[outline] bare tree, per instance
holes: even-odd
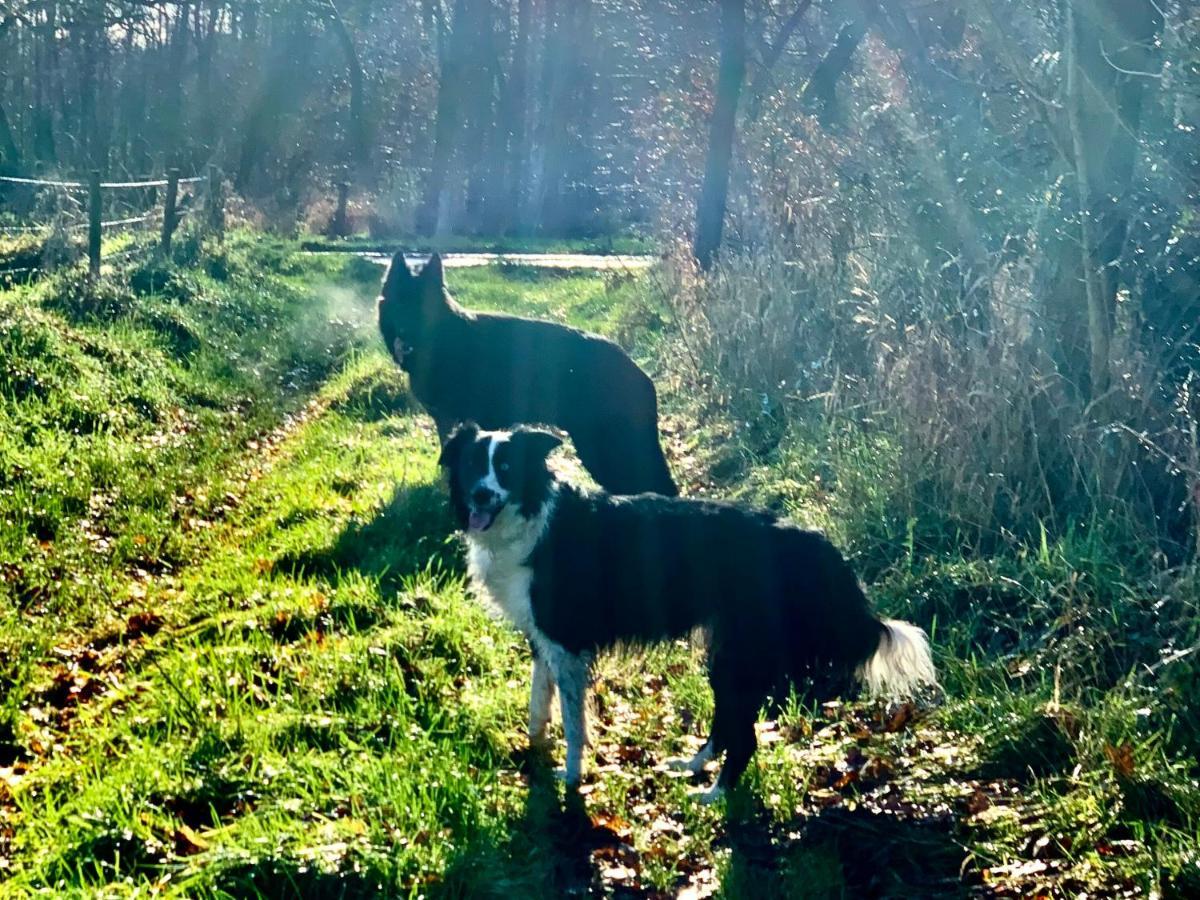
[[[1067,266],[1071,284],[1080,285],[1087,314],[1090,392],[1094,399],[1106,394],[1111,380],[1111,337],[1122,273],[1121,260],[1129,227],[1128,195],[1137,157],[1147,85],[1158,79],[1158,37],[1164,24],[1155,0],[1070,0],[1066,24],[1067,108],[1079,219],[1079,260]]]
[[[745,75],[746,51],[745,45],[746,15],[744,0],[721,0],[720,33],[720,61],[709,135],[709,142],[704,179],[697,210],[693,249],[695,257],[702,268],[709,268],[721,243],[727,202],[729,179],[736,128],[737,109]]]
[[[347,134],[350,160],[355,167],[362,168],[369,163],[371,139],[365,109],[365,77],[353,35],[333,0],[328,0],[328,10],[327,21],[346,59],[350,92]]]

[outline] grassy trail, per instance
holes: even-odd
[[[352,362],[291,424],[245,454],[249,483],[229,496],[206,557],[170,579],[143,582],[145,609],[156,610],[154,633],[134,634],[97,655],[93,645],[58,647],[52,684],[70,672],[78,698],[53,709],[41,740],[48,754],[26,777],[42,786],[18,791],[19,850],[29,854],[37,880],[106,883],[130,875],[189,891],[241,894],[287,884],[309,896],[330,890],[444,893],[450,896],[548,896],[593,884],[643,892],[713,884],[730,832],[717,811],[702,809],[685,796],[690,783],[665,771],[664,758],[700,744],[709,704],[697,660],[686,646],[653,653],[646,665],[609,662],[598,686],[597,755],[582,807],[564,806],[558,786],[521,754],[528,663],[522,643],[466,597],[435,468],[435,439],[424,420],[405,414],[405,399],[386,359],[372,355]],[[903,718],[880,724],[860,710],[830,709],[813,749],[786,740],[804,737],[804,716],[766,725],[758,791],[776,816],[796,806],[845,806],[842,792],[891,781],[891,765],[853,749],[878,744],[892,758],[920,738]],[[771,828],[748,808],[736,839],[764,842],[738,847],[729,875],[774,862]],[[946,859],[934,882],[956,876],[953,842],[926,825],[886,850],[893,864],[914,838]],[[898,828],[852,810],[834,830]],[[801,842],[782,856],[791,872],[808,865],[813,851]],[[896,797],[897,823],[923,810],[914,800]],[[799,762],[809,782],[791,780]],[[910,878],[930,875],[908,865]]]
[[[600,664],[591,755],[582,798],[566,798],[544,761],[527,757],[523,735],[529,664],[523,642],[466,596],[460,556],[436,469],[436,441],[428,419],[414,411],[395,368],[369,342],[279,407],[284,420],[246,435],[188,490],[197,512],[178,516],[181,565],[162,573],[127,565],[107,583],[120,613],[58,635],[29,667],[16,727],[20,750],[0,768],[0,895],[554,897],[571,895],[776,897],[1008,895],[1104,884],[1117,893],[1134,889],[1144,847],[1109,843],[1110,852],[1070,853],[1071,822],[1026,781],[992,765],[968,722],[986,717],[987,700],[956,701],[932,716],[846,704],[814,711],[791,708],[760,726],[761,748],[746,790],[716,810],[689,801],[690,780],[667,771],[663,761],[701,744],[711,704],[697,651],[682,644]],[[490,271],[458,274],[452,288],[467,306],[521,309],[606,331],[647,354],[655,338],[630,311],[628,281],[585,276]],[[672,423],[688,422],[686,405],[668,396]],[[696,488],[706,480],[703,460],[686,459]],[[676,450],[696,445],[676,430]]]

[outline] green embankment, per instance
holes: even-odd
[[[762,748],[744,793],[715,809],[688,800],[689,784],[661,764],[700,745],[710,705],[698,651],[681,644],[600,665],[590,770],[582,803],[567,802],[544,762],[523,753],[528,660],[520,639],[469,600],[438,474],[432,424],[413,409],[394,366],[375,347],[372,302],[379,271],[368,263],[292,253],[290,246],[239,235],[226,247],[185,248],[185,266],[139,262],[93,289],[69,275],[0,295],[0,865],[0,895],[104,895],[552,897],[594,889],[626,896],[671,896],[684,887],[731,897],[950,896],[1002,885],[1018,893],[1158,889],[1184,896],[1196,879],[1196,795],[1188,760],[1173,749],[1171,727],[1131,689],[1062,697],[1053,663],[1009,652],[1008,632],[1062,627],[1028,617],[1034,601],[1077,584],[1082,604],[1104,561],[1080,575],[1080,548],[1051,546],[996,560],[924,558],[905,533],[891,536],[904,563],[873,573],[878,604],[935,628],[948,699],[931,715],[850,704],[811,711],[790,706],[761,729]],[[864,451],[858,476],[812,480],[829,463],[796,439],[763,457],[723,419],[672,388],[665,317],[631,277],[494,268],[450,271],[451,287],[464,305],[528,311],[613,334],[662,377],[670,449],[689,489],[755,497],[829,529],[848,547],[865,547],[873,508],[886,504],[886,467]]]

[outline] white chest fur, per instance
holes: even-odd
[[[529,638],[534,638],[537,632],[531,605],[530,594],[533,572],[527,561],[550,520],[554,503],[553,498],[543,505],[538,515],[530,519],[520,516],[514,508],[507,507],[500,513],[492,527],[483,533],[467,533],[467,561],[468,573],[477,594],[492,604],[519,630]]]

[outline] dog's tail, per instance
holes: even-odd
[[[903,621],[886,619],[881,622],[882,631],[878,648],[857,670],[856,676],[871,696],[890,698],[915,696],[923,687],[936,687],[938,683],[927,634],[919,627]]]

